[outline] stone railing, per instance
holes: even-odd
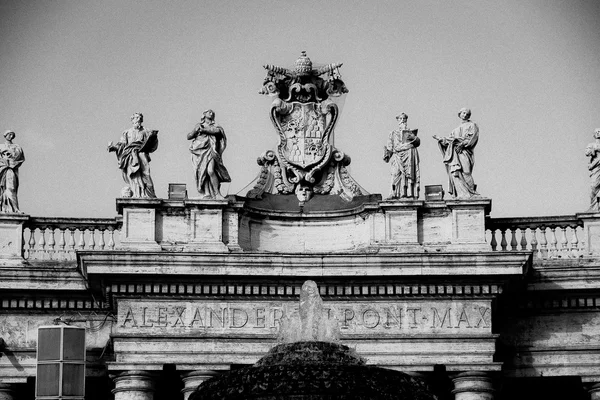
[[[57,218],[31,217],[23,225],[23,258],[31,260],[74,260],[76,256],[75,250],[114,250],[118,244],[121,222],[113,218],[93,218],[87,219],[83,218]]]
[[[583,222],[575,216],[566,216],[529,217],[519,218],[490,218],[486,220],[486,238],[493,251],[516,251],[529,250],[534,252],[534,256],[539,259],[574,258],[582,257],[584,253],[583,230]]]

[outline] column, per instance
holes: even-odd
[[[596,383],[587,387],[587,390],[590,396],[590,400],[600,400],[600,383]]]
[[[200,384],[209,379],[218,373],[215,371],[194,371],[182,374],[182,380],[184,384],[184,387],[181,391],[184,400],[188,400],[191,394],[197,389]]]
[[[11,384],[1,383],[0,384],[0,400],[13,400],[15,399]]]
[[[115,384],[115,389],[112,390],[115,400],[154,400],[155,383],[152,374],[146,371],[127,371],[115,376],[113,379]]]
[[[465,372],[457,375],[452,379],[454,386],[454,390],[451,391],[455,396],[455,400],[494,400],[494,391],[491,377],[486,372]]]

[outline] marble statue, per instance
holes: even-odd
[[[597,128],[594,133],[595,142],[589,144],[586,148],[585,155],[590,158],[589,160],[588,167],[590,176],[591,186],[590,211],[599,211],[599,205],[598,198],[600,190],[600,128]]]
[[[302,286],[300,297],[299,309],[282,318],[279,336],[279,342],[288,343],[303,341],[325,341],[334,342],[339,340],[340,332],[338,320],[325,309],[316,284],[313,280],[307,280]]]
[[[108,145],[108,151],[116,153],[119,167],[122,171],[123,178],[131,190],[132,197],[137,198],[156,198],[153,182],[150,173],[150,153],[154,152],[158,146],[157,130],[148,130],[143,127],[143,115],[140,113],[134,113],[131,118],[133,127],[124,131],[120,140],[115,144],[111,141]]]
[[[407,121],[408,117],[404,112],[396,117],[399,125],[398,129],[391,132],[384,150],[384,161],[390,163],[391,169],[391,186],[389,199],[406,198],[412,198],[416,199],[419,197],[420,183],[419,155],[417,148],[420,144],[420,139],[417,137],[418,129],[408,130]]]
[[[478,125],[471,121],[470,122],[471,110],[463,107],[457,114],[462,121],[460,125],[452,131],[448,137],[440,137],[434,134],[433,138],[438,141],[438,145],[443,157],[443,161],[446,167],[449,179],[449,193],[456,199],[469,199],[473,197],[479,197],[472,175],[474,164],[474,149],[477,143],[479,134]]]
[[[338,104],[348,90],[340,75],[341,63],[333,63],[316,67],[304,51],[291,68],[273,65],[264,65],[266,75],[260,93],[273,98],[269,112],[271,121],[280,139],[276,151],[267,151],[257,160],[262,169],[254,187],[246,195],[250,198],[262,198],[263,194],[291,195],[295,193],[300,204],[311,200],[306,197],[309,188],[312,195],[336,195],[347,201],[351,201],[354,197],[366,194],[353,179],[346,168],[350,161],[349,157],[334,147],[333,138],[334,130],[340,113]]]
[[[5,139],[5,143],[0,144],[0,211],[5,213],[10,212],[20,212],[18,202],[17,194],[19,185],[18,170],[25,159],[22,147],[12,142],[15,137],[15,133],[11,130],[7,130],[4,134]]]
[[[195,126],[194,130],[187,135],[187,139],[192,141],[190,149],[195,175],[197,189],[202,199],[224,199],[220,192],[220,186],[222,182],[231,182],[230,176],[222,160],[222,156],[227,144],[226,136],[224,130],[221,126],[215,124],[215,112],[209,109],[203,112],[203,116],[200,122]]]

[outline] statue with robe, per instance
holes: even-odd
[[[599,211],[599,204],[598,197],[600,194],[600,128],[595,130],[594,135],[595,142],[589,144],[586,148],[585,155],[591,159],[589,159],[588,168],[590,176],[590,185],[591,190],[589,211]]]
[[[133,127],[123,132],[120,140],[115,144],[109,142],[107,151],[116,153],[119,168],[121,169],[124,181],[128,184],[132,198],[156,198],[153,182],[150,173],[150,153],[154,152],[158,146],[157,130],[148,130],[143,127],[143,115],[140,113],[134,113],[131,118]]]
[[[5,139],[5,143],[0,144],[0,211],[7,213],[16,213],[20,212],[17,195],[19,184],[18,169],[25,160],[23,149],[18,145],[13,143],[16,134],[11,130],[7,130],[4,134]]]
[[[463,107],[458,113],[461,123],[458,127],[454,129],[448,137],[440,137],[434,134],[433,138],[438,141],[438,145],[443,157],[443,161],[447,170],[449,181],[449,188],[448,192],[452,195],[454,199],[468,199],[479,196],[476,185],[473,178],[472,173],[475,162],[474,157],[474,149],[478,141],[479,131],[477,124],[470,120],[471,110]]]
[[[187,135],[187,139],[192,141],[190,148],[197,189],[202,199],[224,199],[220,192],[220,187],[222,182],[231,182],[230,176],[222,160],[222,156],[227,144],[226,136],[223,128],[215,123],[215,113],[211,109],[204,111],[201,121],[195,126],[194,130]]]
[[[396,117],[399,125],[399,129],[392,131],[389,136],[384,151],[384,161],[390,163],[391,169],[391,185],[389,199],[406,198],[411,198],[416,199],[419,197],[420,183],[419,154],[417,148],[420,144],[420,139],[417,137],[418,129],[410,130],[407,125],[408,117],[404,112]]]

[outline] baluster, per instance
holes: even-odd
[[[541,225],[540,230],[541,237],[540,240],[540,253],[541,257],[539,258],[545,259],[549,258],[548,253],[546,234],[546,227]]]
[[[106,243],[105,245],[104,236],[105,229],[100,229],[99,232],[99,245],[98,245],[100,250],[104,250]]]
[[[93,250],[94,250],[95,246],[95,230],[94,228],[90,228],[89,230],[90,234],[89,238],[90,238],[88,246],[88,249]]]
[[[538,258],[541,258],[541,255],[537,247],[538,243],[536,235],[537,228],[530,228],[531,234],[532,235],[531,240],[531,250],[535,253]]]
[[[74,252],[75,248],[75,236],[74,238],[75,233],[75,229],[73,228],[67,228],[69,232],[68,251],[69,252]]]
[[[114,231],[113,229],[109,229],[109,239],[108,246],[109,250],[114,250],[115,246],[114,237]]]
[[[59,251],[64,253],[66,244],[65,237],[65,228],[59,228],[60,233],[59,242]]]
[[[526,229],[527,228],[522,228],[520,229],[521,233],[521,241],[520,239],[521,250],[526,250],[527,248]]]
[[[55,248],[55,237],[54,239],[55,232],[55,228],[49,228],[49,232],[48,249],[49,252],[54,252]]]
[[[497,243],[495,235],[496,231],[497,230],[491,230],[491,237],[490,244],[493,251],[496,251],[497,249]]]
[[[45,246],[46,246],[45,234],[46,228],[42,227],[44,228],[40,228],[40,238],[38,247],[37,252],[40,253],[42,258],[45,258],[46,252]]]
[[[517,246],[516,233],[517,228],[514,228],[510,230],[511,232],[511,241],[510,243],[511,247],[511,251],[515,251],[517,250]]]
[[[79,241],[77,246],[78,250],[84,250],[85,246],[85,237],[84,239],[86,229],[84,228],[80,228],[79,231]],[[73,232],[75,232],[75,229],[73,229]]]
[[[564,257],[568,257],[570,252],[568,246],[569,243],[567,239],[567,226],[563,227],[561,227],[562,232],[561,247],[561,253]]]
[[[501,229],[501,247],[502,251],[506,251],[507,249],[506,233],[506,229]]]
[[[556,227],[550,227],[551,231],[550,250],[550,257],[557,257],[558,255],[558,249],[557,247],[558,241],[556,237]]]
[[[29,247],[29,255],[31,256],[35,251],[35,246],[36,242],[35,237],[35,228],[31,228],[30,230]]]
[[[22,234],[23,236],[22,240],[23,250],[23,257],[24,259],[28,259],[30,255],[30,251],[28,243],[29,241],[27,237],[27,231],[25,230],[24,229]]]
[[[580,253],[579,250],[578,246],[579,242],[577,235],[577,227],[576,225],[571,227],[572,231],[571,246],[571,253],[573,257],[578,258]]]

